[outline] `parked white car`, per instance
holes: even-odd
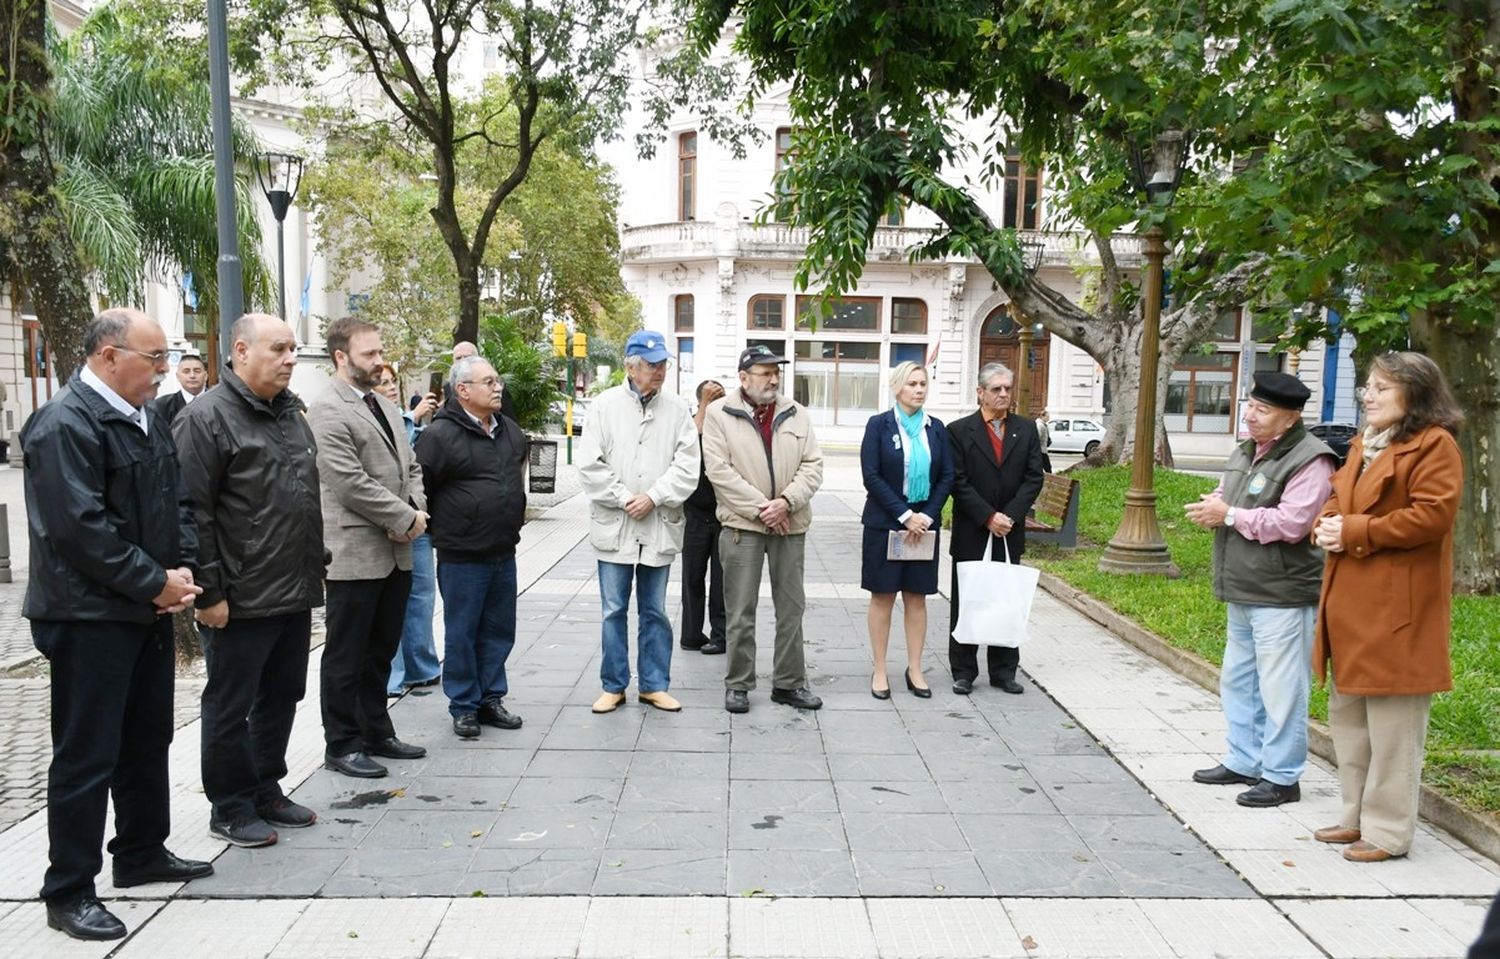
[[[1102,442],[1104,429],[1100,424],[1090,419],[1072,418],[1060,418],[1049,421],[1050,439],[1049,452],[1059,452],[1080,453],[1090,455]]]

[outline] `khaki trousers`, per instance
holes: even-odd
[[[805,534],[781,536],[738,530],[725,526],[720,533],[719,550],[723,572],[726,620],[727,688],[748,691],[756,687],[756,613],[763,565],[769,563],[775,620],[775,640],[773,666],[773,688],[792,689],[807,686],[803,644]]]
[[[1408,853],[1417,825],[1420,781],[1432,694],[1377,696],[1343,695],[1330,685],[1329,722],[1336,753],[1343,806],[1339,825],[1360,830],[1363,839],[1395,855]]]

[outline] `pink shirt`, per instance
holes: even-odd
[[[1280,500],[1275,506],[1255,508],[1236,508],[1234,530],[1246,538],[1263,544],[1281,541],[1298,542],[1308,536],[1331,492],[1331,479],[1335,471],[1334,463],[1327,456],[1321,456],[1309,463],[1291,477],[1285,486]],[[1281,437],[1276,437],[1257,445],[1253,461],[1258,462]],[[1223,495],[1222,479],[1213,495]]]

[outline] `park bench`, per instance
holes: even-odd
[[[1028,543],[1035,542],[1051,543],[1066,549],[1076,548],[1079,505],[1079,482],[1057,474],[1044,473],[1043,487],[1026,520],[1026,535]],[[1055,519],[1055,523],[1041,520],[1037,514],[1044,514]]]

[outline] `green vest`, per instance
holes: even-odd
[[[1223,602],[1276,607],[1315,606],[1318,602],[1325,555],[1305,537],[1297,542],[1258,543],[1229,527],[1216,528],[1213,549],[1213,585],[1215,596]],[[1332,450],[1297,423],[1258,461],[1253,462],[1256,444],[1252,438],[1239,445],[1231,456],[1224,472],[1222,495],[1226,505],[1240,509],[1273,507],[1279,503],[1286,483],[1309,463],[1322,456],[1333,457]]]

